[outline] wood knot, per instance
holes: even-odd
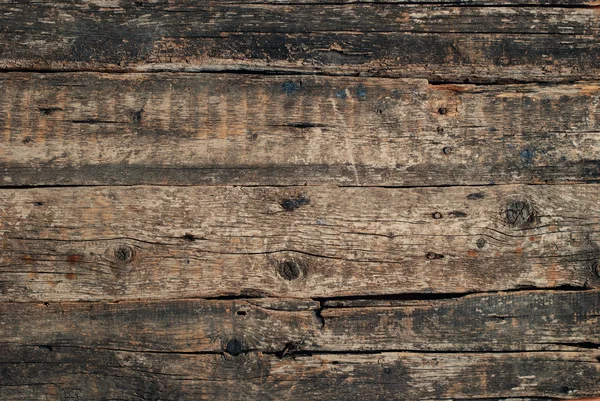
[[[600,277],[600,264],[598,260],[595,260],[591,262],[590,266],[592,271],[595,275]]]
[[[296,259],[288,259],[279,263],[278,270],[279,275],[284,279],[288,281],[292,281],[295,280],[305,273],[305,268],[304,264],[300,261]]]
[[[288,211],[292,211],[299,208],[304,205],[308,205],[311,201],[301,193],[297,198],[287,198],[282,200],[280,205],[284,210]]]
[[[234,338],[229,341],[226,346],[226,350],[230,355],[234,356],[238,356],[242,351],[242,344],[239,340]]]
[[[143,112],[144,114],[144,110],[142,109],[136,111],[132,111],[131,116],[132,122],[137,123],[141,122],[142,117]]]
[[[125,245],[120,245],[122,246],[117,247],[114,252],[114,256],[116,261],[121,264],[125,264],[129,263],[133,260],[135,256],[135,252],[133,248],[129,246]]]
[[[529,202],[522,200],[512,200],[508,202],[505,212],[505,219],[508,224],[512,226],[525,228],[526,227],[532,227],[537,223],[537,219],[535,211],[533,207]]]
[[[485,246],[486,242],[487,241],[483,238],[479,238],[476,243],[477,247],[481,249],[482,248]]]

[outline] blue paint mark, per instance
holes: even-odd
[[[291,81],[287,81],[282,84],[282,91],[283,91],[289,95],[290,94],[292,94],[300,89],[300,86],[296,83]]]
[[[520,153],[520,158],[524,165],[528,166],[533,164],[534,154],[534,150],[528,148],[524,148]]]
[[[347,97],[347,94],[345,89],[341,89],[337,91],[336,90],[335,96],[340,99],[344,99],[344,101]]]
[[[359,84],[356,88],[356,94],[359,99],[363,99],[366,98],[367,94],[366,90],[362,84]]]

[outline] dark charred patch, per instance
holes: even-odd
[[[302,194],[301,194],[296,198],[287,198],[282,200],[281,205],[282,208],[287,211],[292,211],[310,203],[310,200],[307,198]]]

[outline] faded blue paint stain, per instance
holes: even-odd
[[[521,150],[520,154],[520,158],[524,165],[528,166],[533,164],[534,155],[535,151],[529,148],[525,148]]]
[[[300,89],[300,86],[296,83],[291,81],[287,81],[282,84],[282,91],[288,94],[292,94]]]
[[[356,88],[356,94],[359,99],[363,99],[366,98],[367,94],[365,87],[361,84],[359,84]]]
[[[336,90],[335,96],[340,99],[344,99],[344,101],[347,97],[347,94],[345,89],[341,89],[337,91]]]

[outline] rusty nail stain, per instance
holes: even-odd
[[[114,253],[115,259],[119,262],[124,264],[128,263],[132,261],[135,255],[135,251],[131,247],[124,245],[122,245],[115,249]]]
[[[83,257],[82,255],[70,255],[67,257],[67,261],[72,264],[74,264],[80,262]]]

